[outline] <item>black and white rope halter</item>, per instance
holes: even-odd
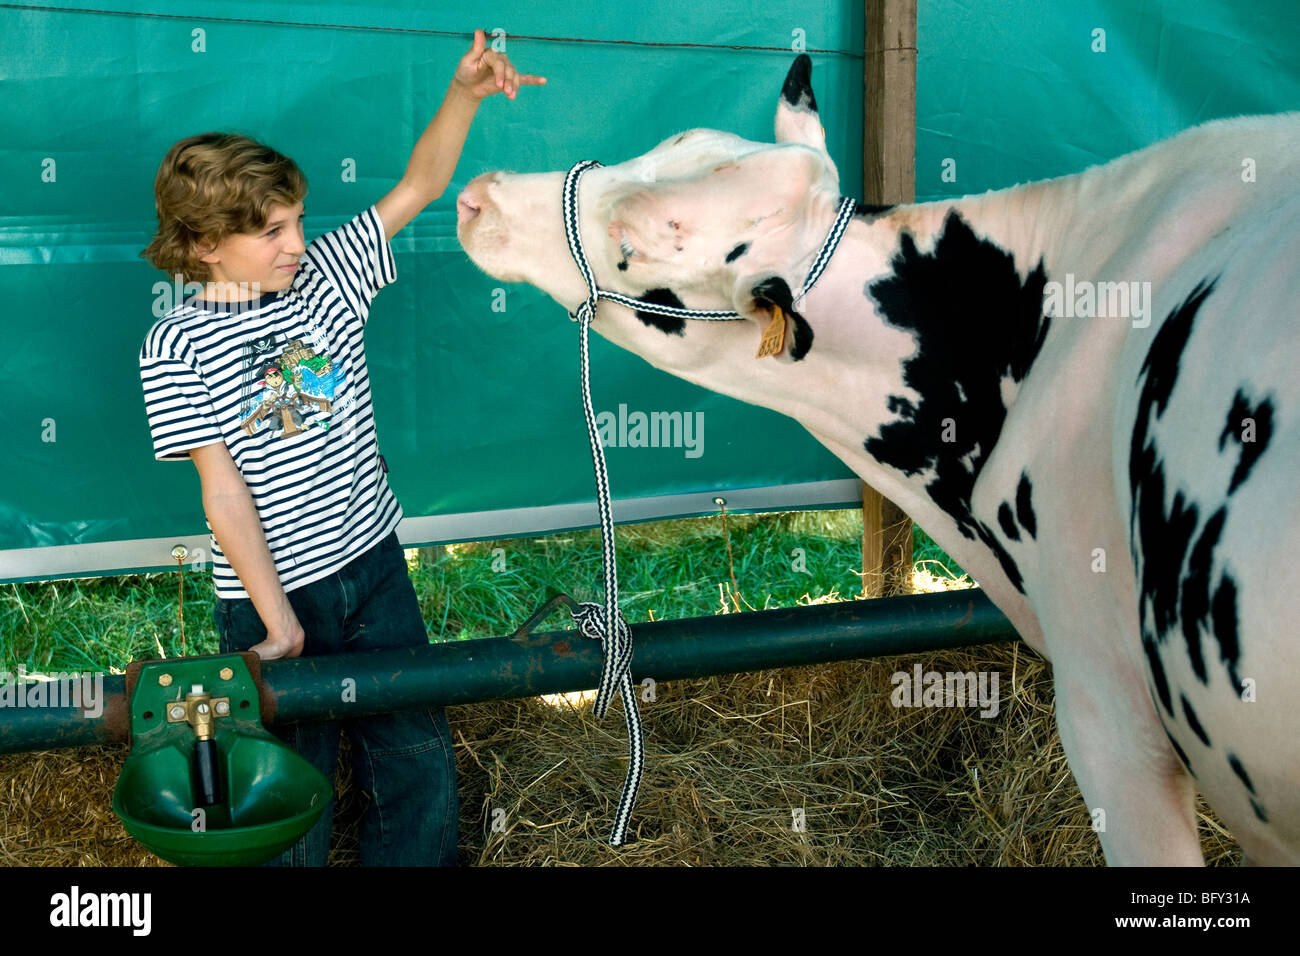
[[[564,226],[569,248],[589,288],[589,296],[570,317],[579,323],[579,341],[583,405],[593,459],[602,542],[602,559],[605,604],[583,603],[572,616],[584,636],[602,641],[603,662],[598,692],[593,711],[597,718],[605,716],[616,685],[622,697],[629,740],[630,763],[609,842],[611,846],[622,846],[644,766],[643,737],[630,670],[632,647],[630,630],[618,607],[616,561],[607,469],[591,401],[589,374],[589,327],[600,299],[607,299],[639,311],[704,321],[738,321],[747,317],[731,311],[690,309],[649,303],[614,292],[598,288],[581,242],[578,189],[583,173],[602,164],[592,159],[574,164],[564,180],[562,203]],[[845,196],[842,200],[834,223],[794,301],[798,302],[811,290],[831,258],[855,209],[855,200]]]
[[[567,173],[563,188],[563,214],[566,236],[571,253],[589,288],[589,296],[569,318],[581,322],[593,320],[599,299],[606,299],[641,312],[706,321],[735,321],[747,318],[733,311],[693,309],[650,303],[619,293],[598,288],[583,247],[580,232],[578,189],[583,174],[590,169],[602,166],[598,161],[588,160],[577,163]],[[820,277],[830,260],[854,212],[856,201],[849,197],[842,197],[835,220],[822,245],[803,285],[793,298],[796,303],[805,297]]]

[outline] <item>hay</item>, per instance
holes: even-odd
[[[0,864],[11,866],[82,866],[89,867],[166,865],[129,836],[111,808],[112,792],[129,748],[123,745],[0,756]]]
[[[1086,806],[1070,774],[1053,726],[1051,673],[1039,659],[1016,645],[658,684],[655,702],[644,702],[648,767],[633,819],[633,843],[618,851],[604,845],[626,766],[621,714],[593,721],[589,706],[549,708],[534,699],[457,708],[452,724],[459,751],[472,759],[461,767],[461,801],[478,805],[475,820],[462,819],[462,862],[480,865],[603,865],[627,863],[681,865],[1100,865],[1103,861]],[[896,708],[890,703],[891,675],[920,661],[924,670],[1000,672],[1002,711],[990,720],[962,708]],[[1207,860],[1233,863],[1237,848],[1211,820],[1203,820]]]
[[[640,702],[646,726],[647,769],[633,818],[629,845],[616,851],[605,845],[626,767],[626,743],[619,704],[599,723],[591,717],[590,703],[549,705],[538,699],[493,702],[448,709],[459,771],[463,865],[1100,865],[1103,861],[1084,801],[1070,776],[1054,726],[1050,671],[1037,656],[1014,644],[657,684],[654,701]],[[126,835],[109,806],[125,747],[0,756],[0,861],[7,865],[136,866],[160,863]],[[995,718],[980,718],[976,708],[894,708],[891,675],[920,662],[925,671],[998,671],[1001,710]],[[356,822],[365,800],[343,778],[332,863],[357,865]],[[1210,863],[1239,862],[1237,846],[1200,803],[1203,846]]]

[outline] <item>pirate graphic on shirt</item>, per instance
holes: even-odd
[[[318,354],[299,339],[291,339],[277,357],[267,359],[265,355],[273,350],[265,340],[249,344],[254,353],[260,352],[247,374],[256,377],[256,395],[246,386],[241,426],[248,435],[253,436],[264,423],[269,423],[270,433],[283,438],[294,436],[313,426],[329,429],[329,418],[319,416],[309,423],[303,413],[317,412],[327,415],[333,410],[333,399],[340,378],[328,356]]]

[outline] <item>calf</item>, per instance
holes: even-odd
[[[699,128],[675,135],[639,158],[584,173],[577,222],[597,285],[644,302],[737,312],[743,321],[703,322],[602,301],[592,328],[661,369],[727,395],[791,415],[870,484],[900,505],[979,582],[1029,644],[1053,662],[1060,737],[1089,809],[1104,811],[1103,850],[1111,864],[1201,864],[1194,807],[1198,786],[1255,863],[1300,863],[1300,721],[1288,696],[1300,678],[1300,526],[1294,503],[1300,494],[1300,387],[1294,369],[1300,358],[1300,113],[1215,121],[1083,173],[976,196],[890,208],[858,205],[822,277],[805,296],[800,291],[842,199],[810,86],[810,60],[802,55],[790,70],[777,105],[775,145]],[[566,241],[560,203],[564,172],[524,175],[495,172],[474,178],[458,199],[458,236],[472,260],[497,279],[532,283],[573,311],[590,293]],[[760,339],[782,319],[789,324],[756,359]]]

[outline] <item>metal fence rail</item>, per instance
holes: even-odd
[[[979,589],[635,624],[633,679],[662,681],[1012,641],[1019,635]],[[582,690],[596,686],[600,669],[600,646],[572,631],[542,633],[523,638],[500,637],[375,652],[264,662],[261,667],[263,720],[267,725],[305,720],[342,719],[435,704],[450,705]],[[125,742],[128,724],[124,676],[104,677],[102,714],[91,718],[75,707],[0,707],[0,754]]]

